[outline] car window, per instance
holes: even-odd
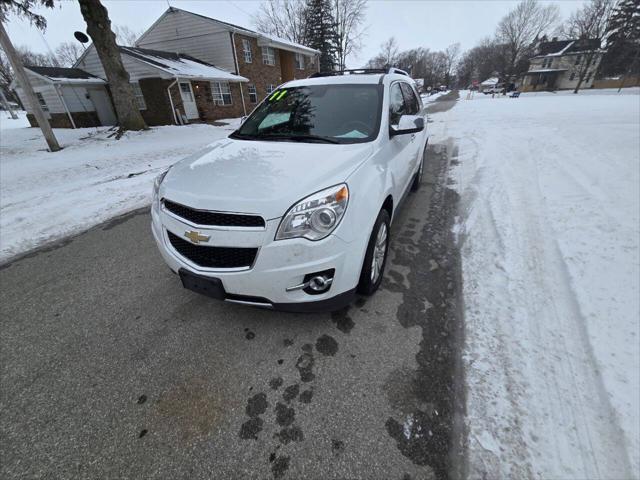
[[[401,85],[402,92],[405,99],[405,107],[406,113],[410,115],[414,115],[418,114],[419,110],[419,105],[418,100],[412,87],[408,84],[403,82],[399,85]]]
[[[333,143],[356,143],[370,141],[377,136],[380,126],[382,86],[377,84],[328,84],[283,88],[274,92],[262,103],[233,135],[233,138],[239,138],[281,141],[291,140],[300,141],[317,141],[319,136],[329,140]]]
[[[407,113],[405,107],[404,98],[401,90],[400,83],[395,83],[391,85],[390,90],[389,112],[390,118],[390,125],[398,125],[401,116]]]

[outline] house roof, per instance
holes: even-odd
[[[499,83],[499,79],[496,77],[491,77],[491,78],[484,80],[486,81],[481,82],[481,85],[487,86],[492,85]]]
[[[178,8],[174,7],[169,7],[154,24],[139,37],[138,42],[143,39],[150,30],[164,17],[169,13],[180,12],[196,16],[227,27],[232,31],[258,38],[259,46],[271,46],[282,49],[294,51],[310,55],[319,54],[319,51],[298,43],[272,35],[260,32],[241,26]]]
[[[557,56],[569,54],[574,54],[587,51],[600,50],[601,43],[599,39],[579,39],[577,40],[566,40],[542,42],[538,45],[536,57],[540,57]]]
[[[568,70],[569,69],[556,69],[546,68],[548,69],[543,69],[531,70],[524,73],[523,75],[537,74],[540,73],[555,73],[564,72]]]
[[[81,69],[77,68],[48,67],[40,66],[25,66],[25,68],[51,82],[56,83],[76,84],[77,83],[86,83],[105,84],[104,80],[88,73]]]
[[[246,78],[223,70],[188,55],[156,50],[147,49],[135,47],[129,47],[119,46],[120,52],[134,58],[151,66],[164,71],[174,76],[182,78],[191,79],[221,80],[235,82],[249,82]]]

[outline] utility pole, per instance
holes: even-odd
[[[0,104],[2,104],[6,111],[10,113],[12,119],[16,120],[18,117],[7,101],[5,96],[4,93],[0,87]]]
[[[42,108],[30,83],[24,68],[4,28],[2,21],[0,21],[0,44],[4,50],[9,60],[20,85],[31,107],[31,109],[46,140],[51,152],[61,150],[46,116]]]

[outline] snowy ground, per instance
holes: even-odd
[[[225,127],[202,125],[156,127],[144,132],[129,132],[119,140],[109,137],[114,133],[107,128],[69,129],[56,129],[55,133],[64,150],[54,153],[46,152],[46,145],[39,129],[29,128],[23,112],[18,120],[9,120],[4,112],[0,112],[0,262],[45,243],[79,232],[110,218],[150,203],[153,178],[167,167],[184,157],[229,134],[237,123],[235,120]]]
[[[464,91],[454,109],[431,116],[432,141],[446,142],[459,163],[451,175],[461,199],[461,213],[457,229],[462,258],[466,332],[465,355],[471,478],[624,479],[640,477],[639,295],[640,145],[640,91],[628,89],[619,95],[615,90],[552,94],[523,94],[519,99],[497,98],[476,94],[470,101]]]

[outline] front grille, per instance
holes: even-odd
[[[255,215],[249,215],[228,213],[216,212],[198,210],[175,203],[165,199],[164,204],[165,208],[176,215],[198,225],[209,226],[249,227],[265,227],[265,222],[262,217]]]
[[[168,237],[172,246],[179,254],[188,259],[197,265],[208,268],[235,268],[250,267],[253,263],[258,250],[257,248],[244,248],[226,247],[204,246],[196,245],[189,242],[168,231],[167,230]]]

